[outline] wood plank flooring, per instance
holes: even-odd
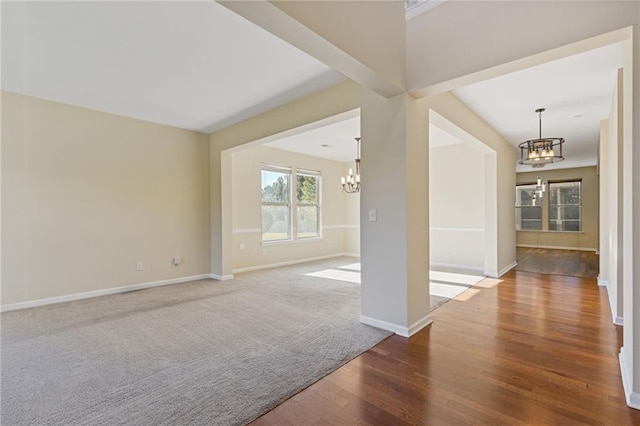
[[[588,251],[568,250],[516,247],[516,253],[517,263],[516,270],[521,271],[589,278],[597,279],[599,271],[599,256],[593,252]]]
[[[621,342],[621,329],[612,324],[605,290],[589,279],[511,271],[500,280],[488,279],[432,312],[434,323],[408,339],[392,336],[256,420],[254,425],[501,425],[575,425],[579,424],[624,425],[640,425],[640,411],[630,409],[625,404],[617,356]]]

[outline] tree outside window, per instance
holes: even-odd
[[[575,181],[573,182],[567,182],[549,183],[549,196],[550,200],[549,209],[549,230],[556,231],[581,231],[581,181]]]
[[[271,241],[292,240],[292,229],[296,229],[293,238],[320,237],[320,190],[321,176],[319,172],[311,171],[297,170],[287,167],[263,164],[261,172],[262,232],[262,241],[267,242]],[[295,172],[295,187],[291,188],[291,177]],[[295,191],[295,196],[291,202],[291,190]]]
[[[289,185],[291,173],[289,169],[273,168],[262,168],[262,241],[282,240],[289,239],[291,235],[289,191],[290,185]]]
[[[301,238],[316,237],[320,235],[319,230],[319,216],[320,212],[319,199],[319,193],[320,175],[314,172],[303,172],[299,171],[297,174],[297,202],[296,206],[297,214],[297,238]]]

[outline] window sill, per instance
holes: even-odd
[[[322,235],[315,237],[308,237],[293,239],[281,240],[265,241],[261,241],[261,245],[266,246],[278,245],[287,244],[292,244],[308,242],[315,241],[319,241],[323,239]]]
[[[582,231],[564,231],[544,230],[516,230],[516,232],[522,232],[543,233],[551,233],[556,234],[560,233],[579,234],[583,234],[586,232]]]

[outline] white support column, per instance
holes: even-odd
[[[218,280],[228,280],[233,278],[232,269],[232,242],[231,203],[231,153],[227,151],[222,151],[219,144],[210,136],[210,209],[211,261],[211,277]]]
[[[428,110],[425,105],[408,95],[400,95],[387,99],[363,88],[361,116],[362,155],[361,232],[362,290],[362,322],[392,331],[403,336],[410,336],[430,323],[429,281],[428,148]]]
[[[640,111],[640,39],[640,32],[637,24],[634,28],[632,38],[623,43],[624,84],[623,119],[624,126],[623,147],[623,235],[623,248],[625,259],[623,266],[624,317],[623,346],[620,352],[620,364],[623,383],[628,406],[640,409],[640,196],[638,192],[640,185]]]

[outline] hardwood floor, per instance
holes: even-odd
[[[605,290],[589,279],[511,271],[499,280],[488,279],[431,313],[435,323],[408,339],[392,336],[256,420],[254,425],[305,425],[312,424],[351,425],[403,425],[407,424],[432,425],[573,425],[577,424],[640,425],[640,411],[628,408],[625,403],[617,356],[621,342],[621,329],[612,324]]]
[[[599,256],[593,252],[587,251],[549,249],[516,247],[516,253],[517,265],[515,269],[518,271],[535,272],[547,274],[562,275],[597,279],[599,271]]]

